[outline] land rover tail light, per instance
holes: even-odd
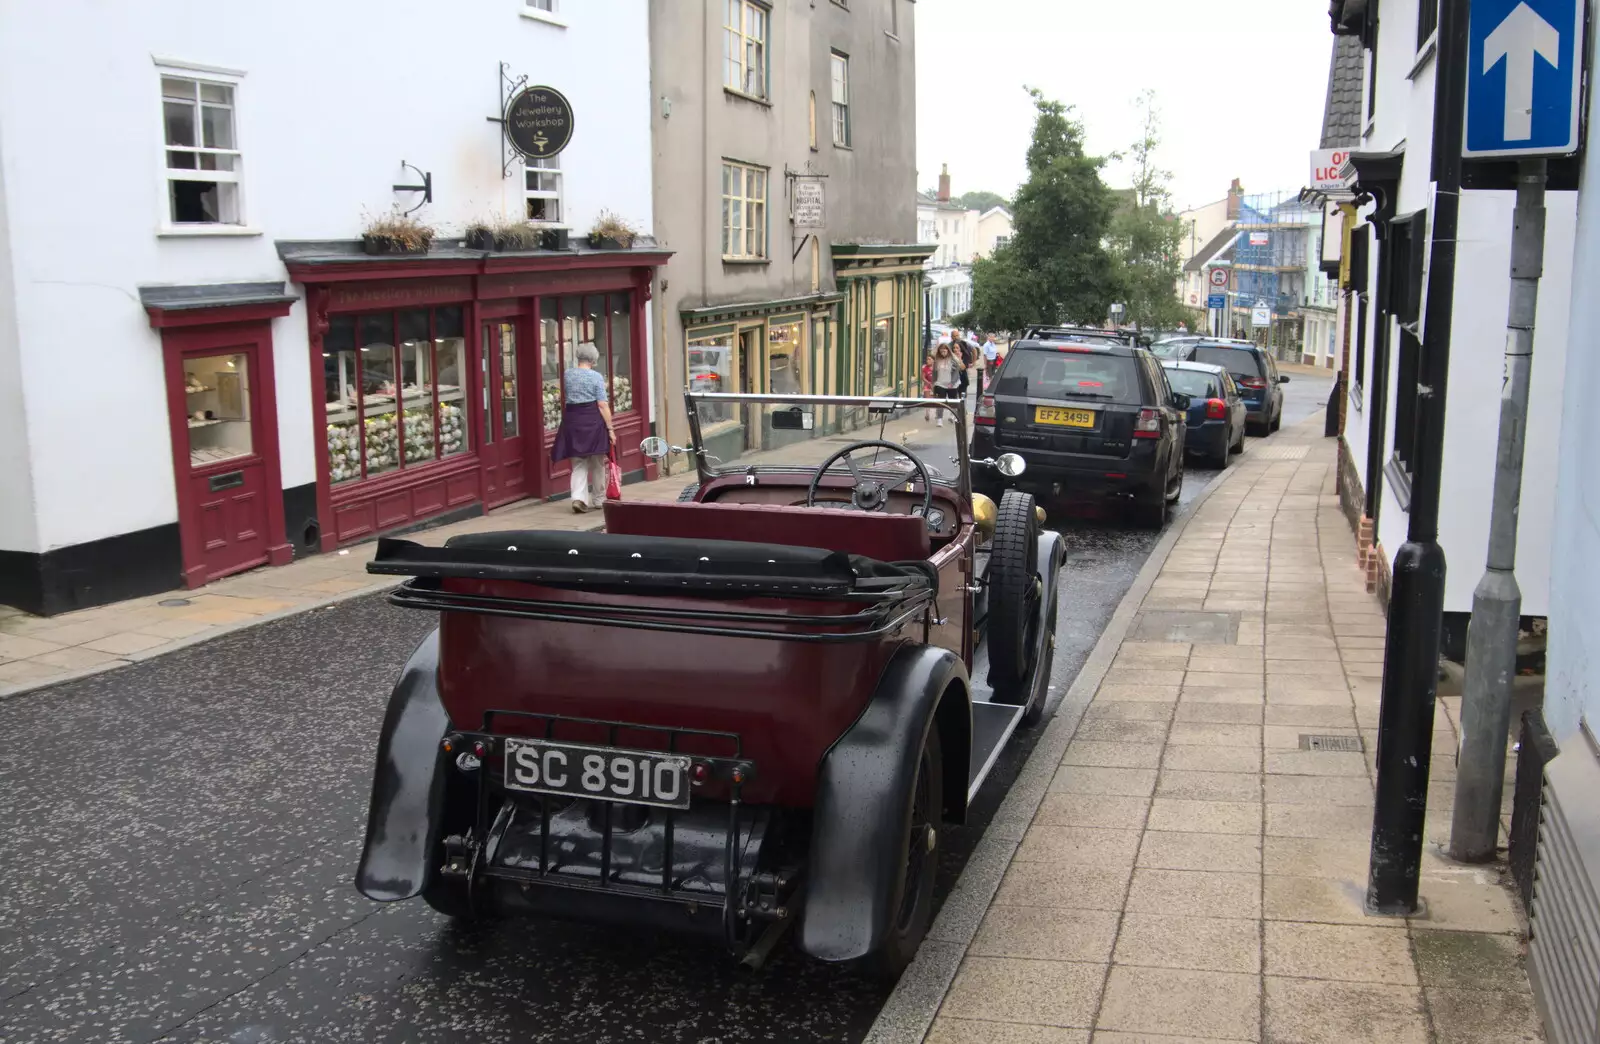
[[[1208,419],[1224,419],[1226,415],[1226,404],[1222,399],[1212,398],[1206,401],[1205,408],[1205,417]]]
[[[1252,389],[1264,389],[1267,385],[1265,379],[1260,377],[1245,377],[1238,380],[1241,387]]]
[[[1158,410],[1151,408],[1142,408],[1134,425],[1133,438],[1159,438],[1161,434],[1160,419],[1160,414]]]
[[[995,417],[995,403],[993,395],[982,395],[979,400],[974,414],[973,423],[979,426],[994,426],[996,422]]]

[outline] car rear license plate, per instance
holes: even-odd
[[[691,760],[688,756],[627,749],[530,739],[506,738],[504,758],[504,782],[507,789],[681,809],[689,808],[689,775]]]
[[[1095,424],[1095,413],[1091,410],[1047,407],[1035,407],[1035,422],[1041,424],[1087,428],[1093,428]]]

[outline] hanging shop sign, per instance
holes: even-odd
[[[1267,246],[1269,243],[1269,234],[1266,232],[1250,232],[1248,239],[1249,245],[1253,247],[1262,246]]]
[[[825,206],[824,185],[819,179],[797,178],[793,186],[793,219],[796,229],[820,229],[825,227]]]
[[[570,102],[558,90],[545,86],[529,86],[516,93],[506,106],[503,125],[506,141],[525,158],[543,159],[559,154],[570,142],[574,127],[574,116]]]

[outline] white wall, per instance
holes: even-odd
[[[446,8],[424,0],[279,0],[275,4],[205,7],[181,0],[112,4],[90,0],[0,6],[0,158],[8,211],[38,532],[0,529],[0,546],[39,551],[172,522],[176,514],[159,340],[138,302],[137,285],[285,279],[274,239],[355,239],[365,214],[383,213],[398,199],[389,186],[414,180],[402,159],[434,174],[435,202],[418,215],[452,234],[475,217],[521,210],[520,171],[503,180],[498,126],[487,121],[500,106],[497,61],[563,92],[573,102],[577,131],[564,155],[567,223],[581,234],[602,208],[652,227],[646,0],[594,0],[562,5],[567,29],[521,16],[524,0],[479,0]],[[164,189],[158,72],[151,55],[244,71],[236,97],[247,223],[256,236],[158,237]],[[284,485],[314,480],[306,317],[300,306],[274,324]]]
[[[32,501],[32,483],[21,381],[21,362],[15,317],[12,263],[6,202],[4,148],[0,139],[0,548],[27,548],[36,544],[36,527]]]
[[[1571,296],[1569,330],[1576,343],[1566,357],[1564,371],[1545,366],[1562,385],[1559,451],[1551,541],[1550,626],[1544,704],[1545,721],[1560,746],[1583,742],[1576,737],[1581,719],[1587,719],[1591,731],[1600,731],[1600,566],[1600,430],[1596,427],[1592,405],[1595,387],[1600,386],[1600,356],[1597,352],[1596,331],[1600,326],[1600,299],[1591,291]],[[1573,285],[1590,289],[1600,280],[1600,172],[1586,162],[1581,178],[1573,260]],[[1600,102],[1592,90],[1588,101],[1591,126],[1600,114]],[[1589,43],[1591,68],[1600,49],[1600,38],[1591,32]],[[1534,376],[1537,381],[1545,363],[1535,350]],[[1544,316],[1544,296],[1541,292],[1540,322]]]

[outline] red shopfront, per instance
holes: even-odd
[[[312,383],[320,541],[323,550],[447,514],[494,508],[526,497],[549,498],[567,494],[570,468],[549,458],[564,403],[562,378],[580,344],[594,343],[611,390],[619,462],[625,475],[654,472],[637,448],[648,432],[649,375],[647,366],[645,310],[653,269],[667,259],[663,252],[632,251],[372,260],[295,258],[288,266],[310,301]]]

